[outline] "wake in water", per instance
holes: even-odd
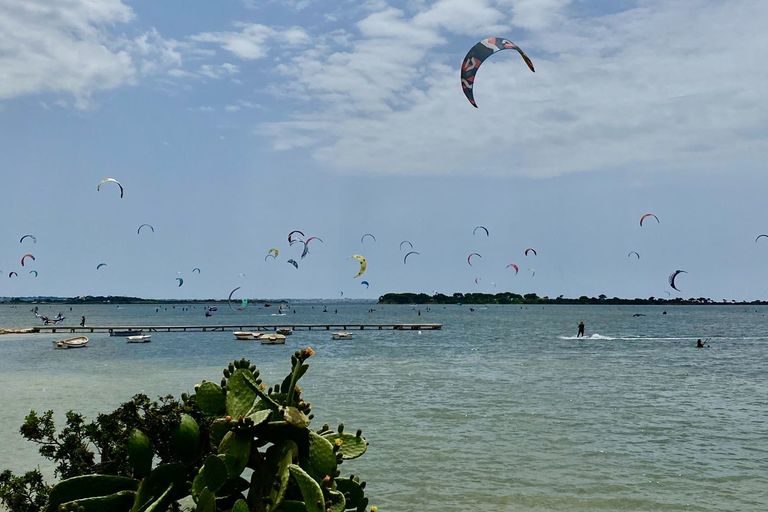
[[[634,338],[620,338],[605,336],[596,333],[589,336],[584,336],[580,337],[576,336],[560,336],[559,339],[566,340],[605,340],[628,339],[636,339]]]

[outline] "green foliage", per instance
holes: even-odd
[[[317,432],[308,429],[312,418],[311,405],[303,399],[299,381],[309,368],[305,362],[314,352],[309,347],[292,355],[290,374],[272,388],[262,382],[259,371],[246,359],[231,362],[226,369],[220,386],[203,380],[192,395],[182,394],[182,402],[167,396],[155,402],[140,394],[111,413],[99,415],[95,422],[87,422],[80,414],[69,412],[61,432],[56,430],[51,410],[39,415],[33,411],[26,417],[20,433],[27,439],[38,444],[40,453],[55,464],[56,473],[64,479],[50,489],[36,470],[19,477],[7,471],[0,475],[0,503],[18,512],[159,512],[181,510],[180,500],[193,504],[195,512],[275,512],[284,511],[321,512],[366,511],[368,503],[362,484],[354,477],[339,479],[339,466],[346,460],[364,455],[368,444],[359,430],[355,435],[343,432],[343,424],[335,433],[325,426]]]

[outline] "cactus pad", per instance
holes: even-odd
[[[208,416],[215,416],[223,414],[225,410],[225,394],[221,387],[214,383],[205,381],[195,386],[195,401],[202,412]]]
[[[128,436],[127,449],[128,461],[132,468],[134,477],[141,478],[150,472],[153,457],[153,453],[150,441],[147,435],[139,429],[133,429]]]
[[[231,375],[227,380],[227,390],[225,398],[226,410],[226,414],[236,419],[240,417],[245,417],[251,410],[257,398],[257,394],[252,387],[252,374],[250,370],[238,368]]]
[[[323,437],[313,431],[309,431],[309,446],[308,457],[304,466],[308,473],[319,483],[327,476],[334,477],[337,467],[336,456],[333,444]]]
[[[332,443],[338,446],[339,453],[341,453],[344,459],[353,459],[359,457],[365,453],[367,449],[368,443],[361,435],[355,435],[343,432],[332,432],[328,433],[324,433],[322,436]]]
[[[307,512],[325,512],[325,502],[323,494],[319,484],[298,465],[292,464],[288,468],[292,477],[296,482],[300,490],[303,497]]]
[[[108,475],[85,475],[63,480],[53,487],[49,495],[46,512],[56,512],[61,504],[85,498],[105,496],[125,490],[135,491],[139,485],[139,481],[132,478]]]

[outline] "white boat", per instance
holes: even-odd
[[[59,349],[80,348],[86,347],[89,340],[88,337],[82,336],[55,341],[53,343],[55,348]]]
[[[293,333],[293,329],[291,328],[281,328],[274,331],[278,334],[285,335],[285,336],[292,335]]]
[[[336,332],[332,333],[332,340],[338,340],[351,339],[353,336],[353,334],[349,332]]]
[[[274,333],[276,334],[262,334],[259,339],[262,344],[285,344],[286,337],[285,335]]]
[[[127,339],[127,343],[147,343],[151,341],[151,335],[137,335],[135,336],[128,336]]]
[[[233,333],[234,337],[238,340],[252,340],[259,339],[262,334],[257,332],[241,331],[234,331]]]

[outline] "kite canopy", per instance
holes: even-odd
[[[154,227],[152,225],[148,224],[145,223],[145,224],[140,225],[137,230],[137,234],[140,234],[142,229],[142,228],[146,227],[150,229],[153,234],[155,231]]]
[[[507,265],[506,268],[511,268],[509,267],[514,268],[516,276],[519,272],[519,266],[515,263],[511,263]]]
[[[482,257],[480,254],[476,253],[470,253],[467,258],[467,260],[466,260],[469,266],[472,266],[472,258],[475,256],[482,258]]]
[[[403,259],[403,263],[406,264],[407,262],[408,257],[411,255],[420,255],[420,253],[416,251],[408,251],[410,252],[406,253]]]
[[[537,251],[533,248],[528,248],[524,251],[524,255],[526,256],[530,254],[528,253],[531,252],[535,255],[537,256]]]
[[[18,277],[18,274],[14,271],[12,271],[8,273],[8,277],[10,278],[14,277]]]
[[[644,222],[647,218],[651,218],[655,219],[659,224],[660,222],[658,218],[655,214],[651,213],[646,213],[641,216],[640,221],[640,226],[642,227]]]
[[[232,299],[233,295],[242,287],[236,287],[229,293],[227,301],[228,306],[232,311],[236,311],[239,310],[232,306]],[[244,308],[239,308],[240,311]]]
[[[756,237],[755,242],[756,242],[762,237],[768,238],[768,235],[764,234],[760,234]]]
[[[363,255],[355,254],[351,257],[358,262],[360,266],[358,272],[354,277],[355,278],[361,277],[365,273],[367,269],[367,260]]]
[[[400,248],[401,252],[403,250],[403,246],[404,244],[408,244],[411,250],[412,249],[414,248],[413,244],[409,241],[408,240],[404,240],[400,242]]]
[[[30,253],[26,253],[28,254],[23,255],[20,261],[22,267],[25,266],[25,263],[27,259],[32,259],[30,260],[36,261],[36,258]]]
[[[293,236],[297,234],[302,236],[301,237],[305,236],[303,232],[299,230],[293,230],[295,231],[291,231],[288,235],[288,240],[289,244],[293,244],[294,242],[299,241]]]
[[[178,287],[180,287],[182,286],[184,282],[183,278],[179,277],[176,278],[176,279],[178,282]]]
[[[297,269],[299,268],[298,264],[295,260],[291,259],[290,259],[286,262],[288,263],[295,267]]]
[[[264,257],[265,261],[268,259],[266,258],[273,257],[271,258],[275,259],[278,257],[280,252],[278,248],[271,248],[268,250],[268,254]]]
[[[96,268],[98,270],[102,268],[107,266],[107,264],[102,262],[103,263],[99,263]]]
[[[24,235],[20,238],[19,243],[23,243],[25,239],[30,238],[34,244],[37,241],[35,236],[30,234],[25,234],[27,235]]]
[[[39,274],[38,275],[38,271],[34,270],[30,270],[29,273],[30,274],[37,278]]]
[[[114,178],[109,177],[104,179],[97,185],[97,191],[100,191],[101,186],[108,183],[114,183],[119,187],[120,191],[120,197],[123,198],[124,193],[124,189],[120,182]]]
[[[370,237],[375,243],[376,239],[376,238],[373,234],[369,233],[365,233],[361,238],[361,243],[363,243],[366,237]]]
[[[370,287],[369,282],[364,280],[365,281],[361,281],[361,285],[365,286],[366,288],[366,289]]]
[[[681,291],[676,287],[676,283],[675,281],[678,275],[682,273],[687,273],[686,271],[677,269],[669,276],[669,283],[670,287],[671,287],[677,291]]]
[[[627,256],[628,258],[635,254],[636,258],[636,259],[640,259],[640,254],[635,251],[630,251]]]
[[[488,238],[489,235],[489,232],[487,228],[483,226],[476,226],[473,230],[473,235],[475,235],[478,230],[483,230]]]
[[[533,64],[531,60],[516,44],[509,40],[504,38],[492,36],[482,40],[474,45],[466,55],[461,65],[460,78],[462,89],[469,102],[476,108],[478,108],[473,95],[473,88],[477,72],[482,63],[489,57],[499,51],[503,50],[512,49],[517,51],[531,71],[535,72]]]
[[[200,274],[201,271],[199,267],[198,269],[197,267],[192,270],[193,273],[197,272],[196,273]]]

